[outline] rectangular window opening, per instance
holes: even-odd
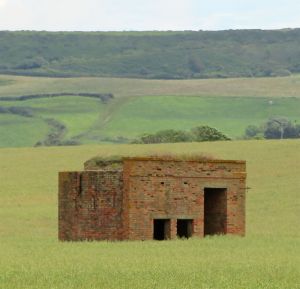
[[[170,219],[154,219],[153,222],[153,239],[156,240],[166,240],[170,239]]]
[[[204,191],[204,235],[226,234],[227,216],[227,188],[205,188]]]
[[[190,238],[192,236],[193,230],[193,220],[191,219],[178,219],[177,222],[177,236],[180,238]]]

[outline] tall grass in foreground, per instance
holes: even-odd
[[[221,289],[225,288],[252,289],[279,288],[294,289],[299,288],[300,248],[299,239],[300,145],[300,141],[245,141],[192,144],[96,146],[11,149],[0,149],[0,288],[109,288],[202,288]],[[84,161],[96,155],[103,156],[121,154],[139,155],[146,152],[179,153],[207,153],[219,158],[247,160],[248,179],[247,184],[250,188],[247,193],[247,232],[245,238],[226,236],[218,236],[202,239],[166,241],[126,242],[96,242],[62,243],[57,241],[57,172],[61,170],[73,170],[82,169]]]

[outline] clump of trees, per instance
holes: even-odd
[[[149,134],[144,134],[137,139],[135,139],[132,143],[146,144],[161,143],[167,143],[190,142],[198,142],[211,141],[230,140],[230,138],[225,135],[221,132],[214,128],[207,126],[199,126],[193,128],[189,131],[178,130],[170,129],[166,130],[162,130],[152,134],[148,133]]]
[[[292,122],[286,118],[282,117],[275,118],[271,118],[261,125],[257,126],[253,125],[249,125],[245,130],[245,137],[248,139],[283,139],[296,138],[300,138],[300,125]]]

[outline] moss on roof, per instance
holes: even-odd
[[[97,156],[92,158],[88,160],[84,163],[84,168],[87,170],[100,169],[111,170],[115,170],[122,169],[122,164],[123,156],[116,155],[114,156],[105,156],[107,157],[101,156]]]
[[[124,158],[146,158],[150,159],[152,158],[156,160],[160,159],[165,160],[192,160],[199,161],[214,160],[215,158],[208,154],[203,153],[199,154],[183,154],[161,153],[148,153],[150,154],[138,155],[134,155],[130,156],[126,155],[99,156],[96,156],[88,160],[84,164],[84,168],[87,170],[94,170],[98,169],[109,170],[118,170],[122,169],[122,163]]]

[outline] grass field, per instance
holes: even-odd
[[[39,119],[26,118],[21,116],[9,114],[0,114],[0,147],[12,147],[33,146],[38,140],[43,139],[46,135],[49,129],[47,125],[43,120]]]
[[[123,78],[99,78],[95,77],[67,78],[26,77],[20,76],[0,75],[0,97],[7,96],[14,96],[43,93],[84,92],[113,93],[116,97],[173,95],[178,96],[184,95],[189,96],[232,96],[243,97],[247,96],[252,97],[300,97],[300,76],[265,78],[240,78],[218,79],[186,80],[151,80]]]
[[[33,116],[31,118],[14,115],[0,114],[0,132],[2,136],[0,140],[0,147],[13,147],[32,146],[39,141],[45,139],[51,128],[47,122],[48,118],[54,119],[67,128],[62,140],[74,140],[84,143],[118,142],[119,139],[132,139],[143,133],[155,132],[162,129],[181,129],[186,130],[199,125],[207,125],[215,127],[232,138],[242,138],[246,126],[253,124],[257,125],[264,122],[270,117],[282,116],[287,117],[292,121],[300,121],[300,76],[282,78],[264,79],[179,80],[145,80],[101,78],[44,78],[5,76],[0,76],[0,97],[14,96],[51,93],[113,93],[116,97],[107,103],[103,103],[99,100],[85,97],[73,96],[63,96],[54,98],[34,99],[23,101],[0,101],[0,107],[19,107],[30,110]]]
[[[112,103],[105,104],[96,99],[73,96],[64,96],[55,98],[33,99],[25,101],[1,102],[2,107],[21,107],[30,110],[34,116],[30,118],[17,115],[0,114],[0,132],[4,136],[0,142],[0,146],[20,146],[33,146],[36,142],[44,139],[49,129],[45,120],[54,119],[63,124],[67,129],[63,139],[75,139],[83,143],[98,143],[107,140],[114,140],[120,137],[132,139],[146,132],[154,132],[164,129],[177,129],[188,130],[196,126],[207,124],[218,129],[233,138],[238,138],[243,136],[245,128],[250,124],[260,125],[270,117],[277,116],[287,116],[293,121],[300,121],[300,98],[276,98],[270,106],[269,102],[270,98],[230,97],[204,97],[170,96],[144,96],[132,98],[123,98],[119,101],[112,101]]]
[[[238,138],[243,136],[246,127],[251,124],[259,125],[266,121],[269,117],[280,116],[287,116],[293,121],[300,121],[300,98],[278,98],[273,101],[271,106],[269,103],[270,98],[232,97],[199,97],[174,96],[150,96],[146,97],[141,97],[129,100],[120,107],[116,112],[112,114],[106,123],[101,125],[101,129],[97,129],[97,124],[91,134],[96,136],[107,135],[112,137],[121,136],[127,136],[131,138],[146,132],[155,132],[164,129],[177,129],[188,130],[195,126],[204,125],[208,125],[216,128],[233,138]]]
[[[0,114],[0,132],[3,137],[0,142],[0,147],[13,146],[17,147],[32,146],[38,141],[44,140],[50,128],[48,126],[46,122],[47,119],[54,119],[63,124],[67,127],[67,132],[64,137],[67,139],[86,131],[96,122],[103,112],[104,106],[99,100],[91,98],[87,100],[83,97],[75,96],[63,96],[55,98],[33,99],[25,101],[3,102],[0,103],[3,107],[21,107],[30,110],[34,117],[23,117],[19,115],[5,114]]]
[[[0,149],[0,284],[0,289],[21,288],[110,288],[154,288],[267,289],[299,289],[300,264],[299,201],[300,141],[293,141],[242,141],[193,144],[139,145],[111,145],[71,147]],[[245,238],[225,236],[197,239],[169,241],[123,242],[98,242],[62,243],[57,241],[57,171],[81,169],[84,161],[95,155],[126,154],[137,155],[156,151],[177,153],[182,152],[206,152],[220,158],[247,160],[248,179],[246,184],[251,188],[247,193],[247,232]]]

